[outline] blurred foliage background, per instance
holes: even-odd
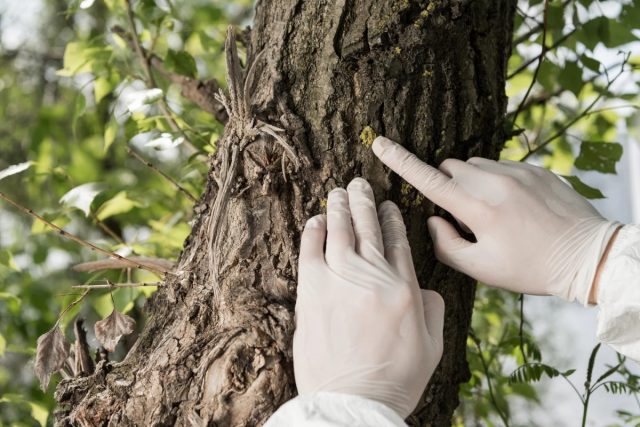
[[[181,97],[179,88],[159,72],[150,80],[133,46],[118,28],[130,33],[131,23],[126,0],[31,0],[22,4],[1,0],[0,5],[0,147],[0,191],[59,226],[105,248],[127,255],[143,255],[175,260],[190,229],[192,201],[187,193],[199,196],[206,178],[205,156],[215,151],[215,141],[223,128],[212,117]],[[638,113],[640,1],[520,0],[507,88],[510,102],[504,128],[511,132],[502,157],[541,164],[564,176],[584,197],[597,198],[607,196],[577,179],[574,168],[614,174],[622,152],[620,133],[637,135],[640,124]],[[157,277],[146,272],[85,274],[70,270],[75,263],[103,258],[68,240],[6,203],[0,201],[0,425],[25,426],[52,425],[53,390],[60,376],[55,374],[47,391],[41,391],[32,370],[36,339],[54,325],[61,311],[80,295],[71,285],[105,282],[153,282]],[[544,376],[571,383],[586,410],[566,425],[585,425],[591,393],[637,394],[640,383],[629,363],[623,358],[607,372],[592,372],[585,390],[584,378],[574,378],[572,370],[549,366],[531,334],[520,296],[480,286],[467,352],[473,379],[460,390],[462,403],[454,421],[457,425],[536,425],[535,419],[522,418],[522,408],[534,415],[543,391],[535,382]],[[241,28],[251,22],[253,0],[141,0],[132,2],[132,17],[142,48],[160,58],[169,72],[191,78],[224,80],[223,45],[227,24]],[[61,319],[61,325],[70,337],[72,317],[80,314],[90,326],[116,308],[137,319],[137,330],[143,327],[142,305],[154,287],[141,287],[110,290],[93,291]],[[619,425],[640,425],[640,404],[618,410]],[[126,338],[111,358],[120,359],[135,340],[135,334]],[[152,170],[127,152],[129,148],[158,167]],[[159,174],[158,169],[173,178],[184,190]],[[585,366],[598,355],[584,354]],[[96,346],[89,326],[90,343]]]

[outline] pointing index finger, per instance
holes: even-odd
[[[413,154],[400,145],[384,137],[379,137],[374,140],[372,148],[374,152],[379,159],[433,202],[457,216],[464,211],[463,206],[470,201],[470,197],[456,186],[452,179],[437,169],[420,160]]]

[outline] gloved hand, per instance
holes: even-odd
[[[428,381],[442,356],[444,301],[435,291],[419,290],[402,216],[396,205],[388,201],[381,204],[377,214],[372,189],[364,179],[356,178],[345,189],[335,189],[328,194],[327,216],[319,215],[308,220],[302,235],[299,262],[299,278],[296,308],[296,329],[293,341],[294,372],[300,395],[323,391],[357,395],[386,404],[404,418],[415,408]]]
[[[463,238],[450,223],[437,215],[428,219],[429,230],[434,242],[436,255],[440,261],[486,284],[522,293],[541,295],[555,295],[570,301],[577,300],[583,304],[587,303],[597,266],[607,244],[619,224],[605,220],[588,202],[551,172],[531,165],[510,161],[495,161],[474,157],[465,162],[457,159],[447,159],[436,169],[424,163],[401,146],[383,137],[378,137],[373,144],[373,151],[384,163],[401,176],[433,202],[448,211],[475,235],[477,244]]]

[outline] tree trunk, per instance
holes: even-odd
[[[147,304],[148,323],[123,362],[99,363],[93,376],[62,381],[56,393],[61,408],[56,417],[61,425],[179,425],[260,426],[276,408],[295,395],[291,348],[299,234],[306,218],[321,211],[327,191],[346,184],[356,175],[368,178],[380,202],[387,198],[396,201],[405,215],[420,285],[440,292],[446,302],[445,354],[420,404],[408,421],[412,425],[447,426],[458,403],[458,385],[470,378],[464,352],[474,299],[473,281],[435,262],[425,223],[435,207],[383,167],[370,150],[373,131],[399,141],[433,165],[448,157],[497,156],[504,140],[505,80],[516,0],[312,0],[258,0],[255,23],[246,44],[251,64],[261,51],[250,73],[240,73],[231,66],[230,118],[211,169],[207,187],[194,211],[194,226],[175,271]],[[248,74],[248,108],[243,111],[242,80]],[[268,124],[287,130],[285,135]]]

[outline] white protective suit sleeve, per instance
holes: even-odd
[[[597,298],[600,311],[598,317],[597,336],[600,341],[609,345],[617,351],[640,363],[640,301],[640,225],[627,225],[621,229],[611,248],[600,278]]]
[[[312,394],[299,396],[285,403],[267,422],[263,427],[406,427],[405,423],[397,413],[385,405],[376,401],[353,395],[329,392],[320,392]]]

